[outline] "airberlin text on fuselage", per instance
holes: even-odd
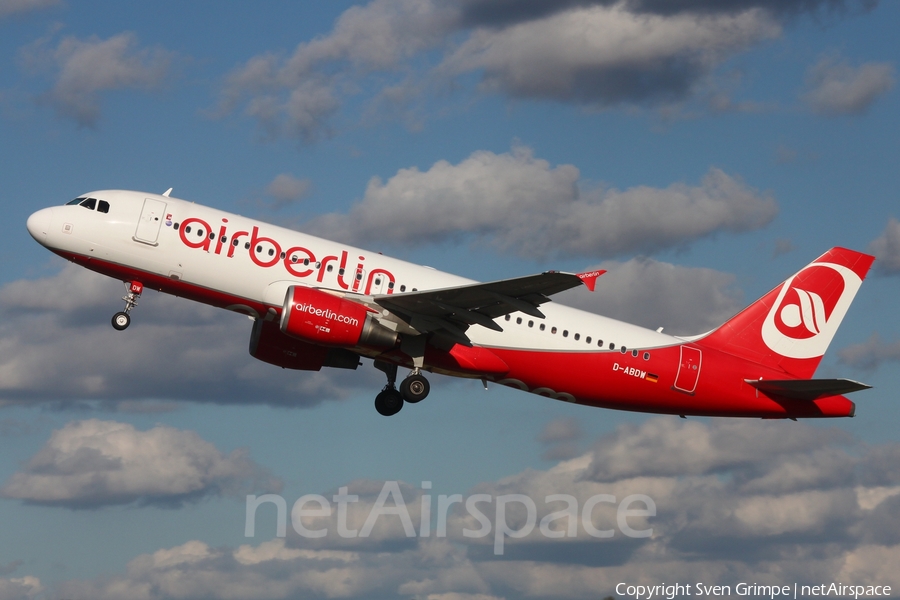
[[[347,272],[348,251],[342,251],[340,257],[333,255],[325,256],[317,259],[312,250],[299,246],[294,246],[282,251],[282,246],[274,239],[260,236],[258,227],[254,226],[251,231],[237,231],[229,235],[227,231],[227,219],[223,218],[217,236],[212,236],[212,227],[203,219],[192,217],[181,222],[178,230],[180,239],[187,247],[222,254],[227,243],[226,257],[231,258],[241,243],[241,238],[246,238],[245,243],[249,243],[249,256],[256,265],[263,268],[269,268],[281,263],[286,271],[294,277],[304,278],[316,275],[316,282],[322,282],[331,262],[338,262],[337,284],[343,289],[368,294],[372,291],[373,282],[385,278],[388,282],[385,292],[391,295],[395,279],[393,274],[383,269],[372,269],[369,273],[364,289],[361,289],[364,271],[363,256],[358,256],[358,263],[348,283],[344,277]],[[263,243],[273,246],[269,257],[261,258],[258,251]],[[192,226],[197,228],[200,237],[193,239],[189,238]]]

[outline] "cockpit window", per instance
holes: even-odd
[[[80,197],[75,199],[74,199],[66,203],[66,205],[77,205],[86,199],[84,197]]]
[[[81,202],[81,206],[82,206],[90,210],[94,210],[96,206],[96,199],[92,198],[88,198]]]
[[[108,202],[101,200],[99,200],[98,204],[97,211],[103,213],[108,213],[109,211],[109,206],[110,206]]]

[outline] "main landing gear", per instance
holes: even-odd
[[[112,318],[111,323],[115,329],[120,331],[125,329],[130,325],[131,319],[129,313],[137,304],[137,299],[141,294],[144,286],[136,280],[131,282],[125,282],[126,289],[128,289],[127,295],[122,298],[126,304],[124,311],[117,312]]]
[[[391,416],[397,413],[402,409],[404,402],[417,403],[426,398],[430,390],[430,386],[426,378],[421,373],[417,367],[401,382],[399,392],[395,386],[397,371],[397,365],[376,360],[375,367],[384,372],[387,377],[387,384],[375,398],[375,407],[377,412],[384,416]]]

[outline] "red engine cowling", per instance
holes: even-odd
[[[249,353],[256,359],[283,368],[310,371],[319,371],[323,366],[337,368],[356,369],[359,363],[359,356],[351,351],[339,348],[330,348],[301,341],[282,333],[277,323],[259,319],[254,322],[250,340]]]
[[[381,348],[389,348],[395,346],[397,339],[397,333],[379,324],[368,309],[361,304],[311,288],[300,286],[291,286],[287,291],[281,317],[280,327],[282,332],[290,336],[319,345],[347,347],[366,346]]]

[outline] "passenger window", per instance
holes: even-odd
[[[523,318],[519,317],[516,320],[517,325],[522,323],[522,319]]]
[[[552,327],[551,332],[552,334],[556,334],[557,332],[557,327],[553,326],[555,327]]]
[[[638,351],[637,349],[633,349],[632,351],[632,355],[633,357],[637,357],[638,355]]]
[[[400,286],[400,290],[401,292],[405,292],[406,291],[406,287],[405,284]]]
[[[643,355],[643,359],[646,361],[648,361],[650,357],[650,353],[648,352],[644,352]]]
[[[511,316],[508,314],[506,315],[504,316],[506,317],[504,317],[506,321],[510,321],[511,320]]]
[[[614,343],[610,343],[609,345],[609,349],[612,350],[616,349],[615,348],[615,344]]]
[[[602,348],[603,346],[603,340],[601,339],[600,338],[597,342],[598,347]]]
[[[563,330],[563,337],[568,337],[568,330]]]
[[[528,325],[529,328],[533,327],[535,321],[529,320]]]
[[[592,337],[588,336],[585,341],[586,341],[587,344],[590,344],[591,342],[591,338]]]
[[[100,199],[97,210],[102,213],[107,213],[109,212],[109,208],[110,206],[108,202],[101,200]]]
[[[88,198],[81,202],[81,206],[82,206],[90,210],[94,210],[96,206],[96,199],[92,198]]]
[[[184,230],[185,232],[185,233],[189,234],[191,231],[191,226],[186,226]]]
[[[544,323],[541,323],[539,328],[540,328],[541,331],[544,331],[546,327]]]

